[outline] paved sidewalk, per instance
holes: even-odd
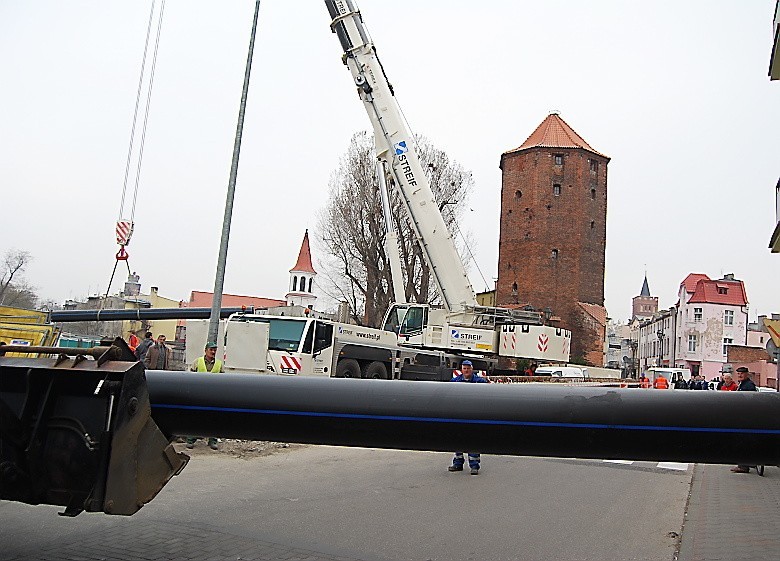
[[[733,466],[696,464],[694,472],[690,499],[685,519],[678,561],[755,560],[780,560],[780,467],[766,466],[765,477],[759,477],[753,469],[749,474],[735,474],[728,470]]]

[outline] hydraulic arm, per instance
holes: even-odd
[[[352,75],[359,94],[373,126],[378,160],[383,164],[403,202],[442,300],[443,307],[449,312],[457,312],[477,304],[472,286],[443,218],[439,211],[432,191],[417,154],[414,140],[406,126],[392,89],[372,43],[369,39],[360,14],[351,0],[324,0],[332,19],[331,27],[338,37],[344,52],[343,59]]]

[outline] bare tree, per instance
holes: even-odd
[[[27,308],[34,308],[38,299],[35,287],[28,283],[23,276],[27,266],[32,260],[32,255],[26,251],[12,249],[6,252],[2,262],[2,271],[0,271],[0,305],[13,306]]]
[[[319,219],[319,239],[323,244],[328,258],[324,263],[323,275],[330,282],[323,287],[332,298],[349,302],[354,322],[378,327],[393,297],[391,272],[384,245],[386,234],[378,183],[375,174],[375,157],[373,137],[364,131],[353,135],[348,150],[342,157],[330,180],[330,198]],[[466,207],[467,199],[473,187],[472,175],[423,137],[416,137],[418,153],[447,226],[456,239],[458,233],[456,224]],[[399,240],[405,297],[407,301],[434,302],[439,299],[430,272],[398,194],[391,191],[390,201],[392,218]]]

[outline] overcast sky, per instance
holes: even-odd
[[[780,258],[766,249],[775,221],[775,186],[780,176],[780,83],[767,79],[775,0],[632,2],[617,1],[363,1],[358,3],[409,124],[474,173],[476,185],[467,214],[477,262],[491,286],[496,275],[501,153],[520,145],[551,110],[556,110],[595,149],[610,156],[608,190],[606,305],[611,318],[626,320],[646,268],[651,290],[664,308],[675,304],[679,282],[691,271],[716,277],[729,272],[745,281],[753,319],[757,313],[780,312],[777,290]],[[105,291],[114,263],[116,223],[150,2],[0,1],[0,185],[1,189],[0,254],[13,247],[34,254],[27,276],[43,297],[62,301]],[[328,180],[354,132],[371,128],[345,66],[323,2],[266,0],[262,4],[247,110],[225,287],[225,292],[282,298],[305,228],[314,229],[326,200]],[[212,290],[239,102],[254,2],[167,0],[130,253],[131,268],[140,274],[144,292],[155,285],[166,298],[187,299],[191,290]],[[471,278],[478,292],[486,287],[473,265]],[[123,271],[112,286],[115,292],[126,278]]]

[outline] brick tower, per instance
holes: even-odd
[[[537,128],[521,146],[501,155],[502,184],[498,276],[496,295],[497,305],[520,306],[530,305],[537,309],[552,308],[554,324],[572,330],[572,360],[582,359],[595,366],[603,366],[606,314],[604,303],[604,285],[607,191],[607,165],[610,158],[596,151],[554,111]]]
[[[658,310],[658,297],[651,296],[646,274],[640,294],[632,299],[632,318],[645,318],[653,316]]]

